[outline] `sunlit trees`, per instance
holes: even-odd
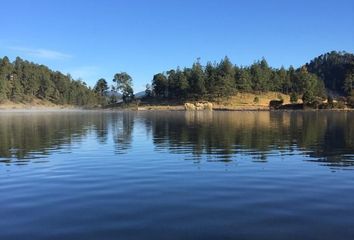
[[[160,73],[153,75],[152,85],[153,91],[156,96],[160,98],[167,97],[168,91],[168,83],[167,78],[164,74]]]
[[[95,93],[99,94],[98,95],[102,97],[106,95],[109,88],[108,87],[107,81],[103,78],[100,78],[97,82],[94,88]]]
[[[317,57],[309,63],[296,69],[292,66],[288,67],[272,68],[264,58],[248,66],[235,66],[227,56],[218,62],[209,62],[203,66],[198,59],[191,67],[178,68],[155,74],[152,80],[151,86],[147,87],[146,95],[160,99],[173,100],[212,100],[229,97],[238,92],[261,92],[274,91],[303,97],[306,102],[311,102],[318,98],[324,99],[328,90],[337,94],[350,96],[353,92],[354,78],[354,55],[342,52],[330,52]],[[38,98],[58,104],[74,104],[84,105],[94,103],[104,103],[108,101],[106,95],[110,84],[104,79],[99,79],[93,89],[87,86],[85,82],[73,79],[69,74],[65,75],[60,72],[51,70],[47,67],[29,62],[18,57],[12,63],[6,56],[0,59],[0,101],[9,100],[19,102],[29,101],[34,98]],[[121,72],[114,75],[113,80],[116,90],[120,92],[125,103],[134,99],[132,78],[127,72]]]
[[[235,81],[236,89],[240,91],[245,91],[247,92],[252,91],[252,85],[251,76],[249,68],[245,68],[241,67],[243,68],[239,68],[235,76]]]
[[[85,85],[85,83],[81,81],[73,80],[70,75],[65,75],[59,72],[55,72],[43,65],[39,65],[22,59],[18,57],[11,63],[7,57],[0,59],[0,100],[10,100],[16,102],[22,102],[31,101],[31,99],[37,98],[60,104],[84,105],[91,104],[95,104],[98,100],[93,91]]]
[[[0,57],[0,101],[4,101],[4,100],[8,99],[10,90],[9,81],[8,82],[10,73],[11,75],[12,70],[12,66],[9,61],[9,59],[5,56],[2,60]]]
[[[189,81],[190,91],[190,96],[193,98],[197,98],[202,97],[204,96],[206,92],[205,79],[205,74],[201,65],[199,61],[197,61],[197,62],[193,64],[192,68],[191,68]]]
[[[260,61],[258,61],[251,65],[251,77],[253,85],[253,89],[256,91],[268,91],[272,89],[273,89],[273,87],[270,82],[272,71],[269,67],[269,66],[267,62],[264,58]]]
[[[303,103],[307,105],[313,103],[315,100],[315,96],[313,92],[314,91],[309,90],[305,90],[305,92],[303,94],[302,99]]]
[[[168,88],[168,95],[167,93],[168,98],[182,99],[186,98],[189,91],[189,83],[187,77],[187,71],[190,71],[186,69],[183,71],[178,68],[177,67],[177,71],[173,70],[167,72]]]
[[[348,94],[348,88],[344,87],[345,85],[348,86],[345,82],[348,75],[354,73],[354,54],[343,52],[339,52],[333,51],[328,53],[321,55],[312,60],[310,63],[306,64],[308,71],[315,74],[323,81],[326,88],[332,91],[337,92],[341,94]]]
[[[232,95],[235,91],[235,71],[234,67],[228,57],[225,57],[217,66],[217,73],[215,90],[215,95],[218,97],[228,97]]]
[[[134,98],[134,95],[132,85],[132,79],[130,75],[125,72],[121,72],[114,75],[114,79],[113,80],[116,84],[116,89],[122,93],[122,98],[125,103],[129,102],[130,101]]]
[[[217,63],[208,62],[205,67],[200,64],[199,60],[193,64],[191,68],[175,69],[154,75],[152,82],[152,89],[156,97],[170,99],[205,99],[226,98],[237,92],[261,92],[274,91],[286,94],[292,93],[299,97],[305,94],[305,101],[312,101],[315,96],[324,99],[326,96],[326,91],[325,84],[321,78],[308,70],[307,65],[295,69],[291,66],[287,69],[283,67],[279,68],[271,68],[265,59],[255,62],[249,67],[245,66],[239,67],[232,64],[228,57],[226,57]],[[346,89],[352,89],[352,75],[347,75]],[[352,66],[346,64],[343,68]]]

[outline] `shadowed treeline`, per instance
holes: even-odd
[[[9,163],[18,160],[24,162],[56,152],[70,152],[75,143],[82,143],[88,138],[92,138],[100,145],[107,145],[116,154],[128,153],[134,145],[134,137],[137,132],[146,132],[155,146],[153,150],[157,152],[166,151],[170,153],[191,155],[196,158],[206,157],[212,161],[232,161],[236,153],[250,156],[256,161],[267,161],[269,155],[275,152],[282,154],[307,154],[314,161],[333,166],[354,166],[354,112],[293,112],[142,112],[136,113],[132,112],[116,113],[103,112],[77,113],[38,113],[34,114],[26,113],[0,114],[0,160]]]

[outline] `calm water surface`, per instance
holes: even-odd
[[[104,239],[320,239],[354,239],[354,113],[332,112],[164,112],[114,113],[110,112],[10,113],[0,112],[0,240],[15,239],[73,239],[77,240]]]

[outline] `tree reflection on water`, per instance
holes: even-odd
[[[100,145],[112,145],[112,149],[117,154],[127,154],[134,144],[134,129],[144,130],[151,139],[157,155],[159,151],[167,151],[172,154],[188,154],[197,159],[203,156],[212,161],[232,162],[236,154],[250,155],[255,162],[266,162],[269,155],[275,151],[286,154],[296,154],[300,152],[310,156],[312,161],[331,166],[347,167],[354,166],[354,114],[350,112],[296,112],[218,112],[103,112],[29,113],[1,113],[0,118],[0,160],[6,164],[17,163],[25,164],[35,158],[42,158],[56,152],[64,151],[70,153],[73,145],[84,141],[92,135]]]

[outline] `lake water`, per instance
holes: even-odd
[[[36,239],[73,239],[77,240],[104,239],[276,239],[354,239],[354,112],[117,112],[88,112],[12,113],[0,112],[0,239]]]

